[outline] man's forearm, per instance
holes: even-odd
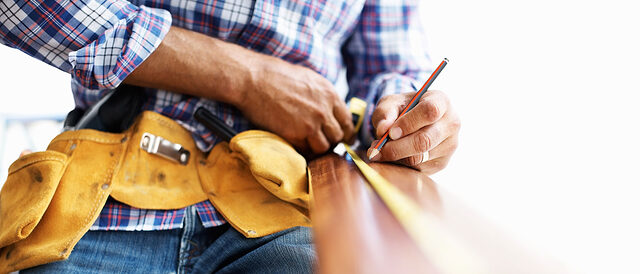
[[[162,89],[215,100],[235,105],[239,104],[243,100],[246,91],[253,88],[263,57],[259,54],[234,44],[230,43],[195,32],[175,27],[172,27],[159,47],[134,71],[125,79],[125,83],[146,87]]]
[[[261,54],[239,46],[187,30],[172,27],[159,47],[132,73],[125,79],[125,83],[146,87],[157,88],[210,99],[231,104],[238,108],[247,120],[257,127],[270,131],[281,136],[301,151],[311,151],[319,154],[327,151],[332,143],[336,143],[344,139],[349,140],[353,133],[350,114],[345,104],[337,94],[331,82],[310,68],[293,64],[273,56]]]

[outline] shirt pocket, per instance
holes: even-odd
[[[40,221],[48,207],[57,188],[66,167],[67,158],[65,154],[54,151],[45,151],[32,153],[21,157],[10,166],[7,179],[0,193],[0,248],[24,239],[29,236]]]

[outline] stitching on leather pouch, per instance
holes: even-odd
[[[25,168],[38,162],[45,161],[56,161],[61,163],[64,164],[66,160],[60,159],[62,157],[54,156],[49,156],[47,157],[40,157],[32,159],[22,164],[19,168],[15,168],[15,170],[9,172],[8,175],[10,175],[19,171]],[[9,170],[11,170],[13,166],[10,166]]]
[[[278,141],[283,143],[290,147],[292,147],[293,146],[281,137],[277,135],[273,134],[264,134],[260,135],[253,135],[253,134],[248,136],[244,135],[237,135],[234,137],[235,141],[231,143],[236,143],[234,146],[238,145],[237,142],[238,143],[245,140],[255,139],[259,139],[267,137],[271,137]]]
[[[91,218],[91,216],[95,215],[95,214],[98,209],[100,202],[102,196],[103,196],[104,192],[107,192],[107,190],[103,190],[100,185],[99,188],[99,193],[98,197],[94,200],[94,203],[92,208],[90,212],[85,218],[80,225],[84,228],[88,223]],[[104,184],[110,181],[109,179],[113,176],[115,165],[119,162],[115,160],[114,159],[111,163],[109,170],[107,172],[104,177],[102,184]],[[64,248],[67,249],[69,245],[72,241],[78,240],[85,235],[83,234],[79,237],[73,238],[68,241],[64,244]]]
[[[156,121],[165,126],[167,126],[174,129],[184,129],[182,126],[171,123],[165,120],[160,117],[156,116],[151,116],[151,120],[152,119]]]
[[[56,142],[63,141],[73,141],[77,140],[92,141],[100,143],[109,144],[116,144],[120,143],[121,138],[117,140],[110,140],[101,138],[85,137],[80,137],[76,136],[74,137],[68,137],[63,138],[55,139],[51,142],[52,144]],[[126,136],[127,135],[123,135],[122,137]]]

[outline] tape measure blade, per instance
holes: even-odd
[[[352,159],[362,174],[380,198],[418,246],[425,256],[431,260],[442,273],[486,273],[485,267],[475,254],[459,241],[447,229],[442,226],[435,216],[426,212],[411,199],[365,162],[348,145],[344,144],[345,149]]]

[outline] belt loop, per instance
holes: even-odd
[[[142,136],[140,143],[140,148],[149,153],[159,155],[163,157],[177,162],[183,165],[187,164],[190,157],[190,152],[182,147],[182,145],[174,143],[159,136],[156,136],[150,133],[146,132]]]

